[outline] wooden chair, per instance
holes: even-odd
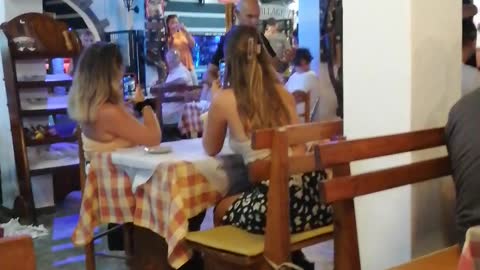
[[[294,97],[295,101],[297,105],[303,103],[305,104],[304,111],[304,112],[299,113],[299,116],[304,118],[304,122],[306,123],[310,122],[311,118],[310,117],[310,92],[306,92],[301,90],[297,90],[292,93],[292,94]]]
[[[124,259],[126,260],[127,265],[130,265],[133,254],[133,225],[130,223],[126,223],[117,225],[109,229],[94,236],[90,243],[86,244],[84,248],[85,252],[85,260],[86,270],[96,270],[95,256],[109,257],[113,258]],[[116,231],[121,229],[123,230],[123,238],[124,244],[125,256],[119,256],[111,255],[103,253],[96,253],[95,250],[94,241]],[[82,134],[80,126],[77,126],[76,131],[76,135],[78,140],[79,154],[80,178],[81,192],[83,193],[84,188],[87,175],[86,171],[87,163],[85,158],[85,154],[83,150],[83,143],[81,134]]]
[[[170,103],[175,102],[186,103],[194,101],[199,101],[202,88],[202,86],[172,85],[167,87],[163,87],[160,85],[151,88],[150,92],[156,97],[156,103],[157,105],[156,112],[161,128],[163,132],[178,130],[178,125],[167,125],[163,124],[162,104],[166,103]],[[177,94],[174,96],[169,96],[165,94],[171,94],[173,93]]]
[[[355,212],[353,199],[356,197],[415,183],[450,175],[451,171],[448,156],[415,162],[410,164],[351,176],[338,177],[322,182],[320,186],[324,202],[333,204],[334,208],[335,244],[335,270],[355,270],[360,269],[360,265],[355,218]],[[317,150],[323,167],[337,166],[355,161],[438,147],[445,145],[443,128],[432,129],[380,137],[340,142],[333,144],[317,146]],[[426,256],[395,269],[401,270],[420,269],[456,269],[460,253],[458,247],[454,247]],[[344,211],[336,211],[339,207]]]
[[[36,260],[34,252],[34,248],[32,238],[29,236],[19,236],[15,237],[0,238],[0,269],[5,270],[15,270],[19,269],[24,270],[36,270]]]
[[[221,226],[208,231],[188,233],[187,241],[194,249],[203,253],[205,261],[205,269],[271,269],[265,257],[272,263],[278,265],[288,261],[291,252],[332,238],[333,226],[323,227],[309,231],[290,235],[289,208],[289,194],[288,183],[289,175],[318,170],[320,163],[317,153],[308,153],[302,156],[288,157],[288,146],[310,142],[328,139],[343,134],[342,121],[315,123],[291,126],[274,130],[270,129],[256,132],[252,139],[252,146],[254,150],[267,149],[272,149],[271,160],[263,160],[255,162],[249,166],[250,180],[256,183],[266,179],[270,179],[268,198],[266,231],[265,235],[252,234],[232,226]]]

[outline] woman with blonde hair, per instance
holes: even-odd
[[[294,99],[277,80],[276,72],[271,64],[270,57],[261,43],[256,29],[248,26],[236,26],[227,34],[224,49],[226,57],[225,62],[226,66],[223,84],[224,89],[217,92],[213,98],[207,118],[203,139],[203,145],[207,153],[213,156],[219,153],[223,147],[227,134],[230,147],[234,152],[242,155],[246,164],[270,157],[270,151],[266,150],[257,151],[251,148],[251,135],[255,130],[278,127],[291,124],[300,123],[296,112]],[[289,192],[290,196],[290,232],[295,233],[320,227],[331,223],[331,208],[320,203],[320,195],[318,189],[318,183],[326,177],[325,172],[312,172],[290,178]],[[217,206],[215,213],[216,222],[233,225],[254,233],[264,233],[266,222],[266,210],[268,186],[268,180],[240,194],[225,198]],[[293,261],[307,269],[313,269],[312,264],[305,261],[301,253],[297,256],[292,256]],[[289,154],[294,155],[303,153],[307,150],[304,144],[291,148]]]
[[[161,143],[161,131],[155,114],[151,106],[143,106],[144,95],[138,85],[134,98],[135,106],[143,115],[143,124],[134,118],[125,107],[122,85],[122,79],[124,71],[122,57],[117,45],[110,43],[98,42],[87,48],[83,53],[74,75],[73,84],[69,93],[68,110],[69,116],[80,124],[82,131],[83,146],[87,157],[92,152],[108,152],[121,148],[139,145],[153,146]]]

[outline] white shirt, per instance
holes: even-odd
[[[338,105],[337,96],[332,88],[324,87],[320,87],[320,81],[314,72],[310,70],[310,71],[300,73],[296,72],[291,75],[285,86],[290,93],[292,93],[297,90],[308,92],[310,92],[310,108],[313,110],[318,99],[319,101],[318,109],[315,115],[313,115],[311,121],[326,121],[336,119],[336,112]],[[299,104],[297,107],[297,113],[304,113],[304,104]]]
[[[181,119],[182,114],[184,106],[184,103],[176,102],[169,103],[162,103],[162,116],[164,124],[177,124]],[[188,69],[182,64],[170,70],[165,82],[165,83],[169,83],[179,79],[178,84],[185,84],[191,86],[193,85],[192,75]]]
[[[467,94],[475,90],[480,88],[480,71],[474,67],[470,66],[471,65],[462,64],[462,77],[461,86],[462,96]]]

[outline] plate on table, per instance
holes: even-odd
[[[157,145],[159,146],[149,147],[145,147],[144,149],[147,153],[154,154],[166,154],[172,152],[172,148],[169,146],[161,145]]]

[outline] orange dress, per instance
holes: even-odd
[[[189,45],[188,38],[185,33],[181,32],[175,32],[170,39],[169,46],[171,49],[175,49],[179,52],[180,56],[180,60],[185,67],[190,71],[194,70],[193,60],[190,46]]]

